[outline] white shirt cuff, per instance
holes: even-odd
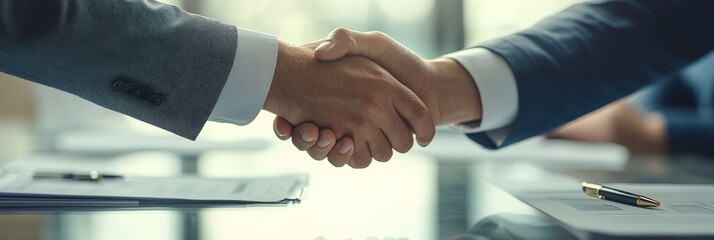
[[[510,133],[510,126],[515,120],[518,110],[518,97],[516,84],[514,75],[508,63],[500,56],[484,48],[473,48],[457,52],[444,56],[456,60],[467,70],[478,87],[481,98],[482,110],[482,118],[478,126],[462,124],[456,124],[451,127],[465,133],[485,132],[499,147]]]
[[[211,115],[208,119],[211,121],[241,125],[246,125],[253,121],[263,107],[265,101],[272,82],[274,71],[276,66],[278,47],[278,42],[275,36],[249,30],[237,27],[237,46],[234,61],[230,73]]]

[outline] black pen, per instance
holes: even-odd
[[[640,207],[659,207],[660,203],[653,199],[645,196],[624,191],[615,189],[608,187],[596,183],[582,182],[582,189],[586,194],[597,198],[602,199],[608,200],[625,204]]]
[[[86,181],[99,182],[105,179],[123,179],[123,176],[119,175],[101,174],[97,171],[91,171],[85,174],[79,173],[52,172],[43,171],[33,172],[33,179],[60,179],[67,180]]]

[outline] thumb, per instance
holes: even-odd
[[[324,61],[333,61],[349,55],[361,56],[372,59],[373,61],[380,60],[384,58],[385,51],[390,51],[400,50],[398,44],[395,44],[393,40],[384,34],[377,32],[361,32],[355,31],[345,28],[338,28],[329,33],[327,38],[323,40],[313,53],[316,59]],[[384,59],[385,61],[390,59]]]
[[[314,51],[313,54],[316,59],[323,61],[331,61],[339,59],[349,54],[355,55],[359,55],[359,53],[355,54],[355,47],[356,43],[350,34],[352,31],[344,28],[337,28],[331,32],[326,39],[324,39]]]
[[[411,75],[407,73],[415,70],[422,63],[423,59],[415,53],[403,45],[394,40],[390,37],[380,32],[359,32],[344,28],[337,28],[330,33],[327,38],[323,40],[313,53],[316,59],[323,61],[331,61],[339,59],[348,55],[365,57],[377,63],[398,78]],[[407,79],[400,79],[401,81]]]

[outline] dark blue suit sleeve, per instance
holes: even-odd
[[[695,63],[691,64],[680,74],[674,79],[657,84],[642,96],[643,103],[647,109],[660,113],[663,117],[666,123],[668,150],[670,154],[697,154],[705,156],[714,157],[714,149],[709,146],[714,140],[714,116],[712,116],[712,98],[714,91],[714,53],[710,53]]]
[[[711,144],[714,140],[714,121],[712,121],[712,116],[705,116],[700,112],[693,108],[670,108],[668,109],[662,109],[660,112],[665,119],[666,125],[668,152],[675,155],[680,154],[697,154],[710,157],[714,157],[714,149],[712,149]]]
[[[512,68],[517,84],[519,110],[510,132],[501,148],[533,136],[543,134],[617,99],[621,98],[658,79],[664,79],[677,73],[685,66],[710,51],[714,45],[714,32],[704,26],[714,26],[714,14],[710,14],[714,6],[714,1],[634,0],[613,0],[609,1],[594,1],[574,6],[537,24],[522,32],[481,45],[502,56]],[[484,133],[469,134],[470,138],[489,148],[497,147]]]

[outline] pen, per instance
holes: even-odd
[[[597,198],[602,199],[608,200],[625,204],[640,207],[659,207],[660,203],[653,199],[645,196],[624,191],[615,189],[608,187],[596,183],[582,182],[582,189],[586,194]]]
[[[86,174],[76,173],[51,172],[39,171],[33,173],[33,179],[60,179],[69,180],[84,181],[88,181],[99,182],[106,179],[123,179],[123,176],[119,175],[101,174],[97,171],[93,170]]]

